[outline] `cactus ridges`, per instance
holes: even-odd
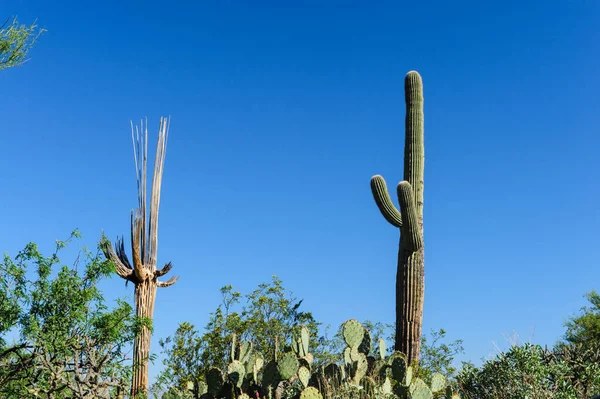
[[[423,85],[421,77],[416,71],[410,71],[405,78],[405,101],[406,105],[405,128],[404,169],[404,180],[408,181],[412,187],[417,205],[417,213],[420,219],[422,219],[423,211],[423,196],[424,154],[424,127],[423,98]]]
[[[233,362],[228,365],[228,376],[229,380],[232,384],[238,388],[240,388],[242,384],[245,374],[246,369],[242,363],[238,360],[234,360]]]
[[[402,227],[402,220],[401,213],[397,209],[390,198],[385,180],[381,175],[376,175],[371,178],[371,188],[374,199],[381,213],[389,223],[398,228]]]
[[[312,387],[308,387],[304,389],[300,395],[300,399],[323,399],[322,395],[321,394],[316,388]]]
[[[311,375],[310,370],[303,366],[298,369],[297,375],[298,373],[298,378],[302,384],[304,388],[308,387],[309,382]]]
[[[446,383],[446,379],[445,376],[439,373],[435,373],[432,377],[431,382],[431,391],[435,393],[440,391],[444,388]]]
[[[222,373],[220,369],[215,367],[211,367],[213,368],[209,369],[206,375],[206,380],[208,387],[208,391],[211,395],[216,396],[223,386],[224,380]]]
[[[410,71],[405,78],[405,101],[406,105],[403,182],[398,186],[397,191],[400,207],[396,209],[390,198],[383,177],[376,175],[371,180],[371,188],[376,203],[385,219],[401,231],[396,279],[396,320],[394,349],[406,353],[409,365],[414,361],[418,361],[422,328],[423,301],[424,287],[423,225],[424,159],[424,141],[423,86],[421,77],[416,71]]]
[[[422,239],[422,232],[419,226],[419,223],[416,204],[412,188],[408,181],[403,181],[398,184],[397,189],[399,201],[403,218],[403,224],[401,228],[402,235],[406,250],[413,252],[421,248],[423,244]]]
[[[345,341],[349,347],[358,347],[361,343],[365,334],[365,330],[361,323],[354,319],[348,319],[343,325],[343,336]]]
[[[293,377],[297,372],[299,368],[299,362],[295,355],[291,352],[285,352],[281,357],[277,363],[277,370],[279,374],[282,379],[287,380]]]

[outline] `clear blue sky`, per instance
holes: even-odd
[[[600,288],[599,205],[600,87],[600,4],[596,1],[413,2],[305,1],[292,2],[176,1],[107,1],[99,2],[3,0],[0,12],[48,28],[25,66],[0,72],[1,158],[0,250],[14,254],[31,240],[46,250],[76,227],[85,235],[81,243],[94,247],[103,229],[111,239],[129,232],[129,212],[137,203],[129,120],[149,116],[151,154],[154,150],[160,115],[172,115],[160,210],[159,262],[173,261],[180,282],[159,292],[156,306],[154,350],[158,338],[171,334],[179,322],[187,320],[202,328],[219,302],[218,289],[227,283],[246,293],[276,273],[318,319],[335,327],[349,317],[392,322],[394,315],[394,286],[398,232],[384,221],[371,198],[369,178],[380,172],[393,187],[402,177],[404,126],[403,78],[408,70],[417,69],[424,79],[426,155],[425,178],[426,291],[424,330],[446,328],[451,339],[464,338],[465,358],[476,362],[495,351],[493,341],[506,348],[505,336],[516,332],[525,340],[551,345],[563,334],[563,320],[585,304],[584,293]],[[117,277],[104,285],[108,298],[133,294]]]

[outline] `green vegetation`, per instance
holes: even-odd
[[[41,34],[45,33],[45,29],[39,29],[35,22],[28,26],[19,24],[16,17],[11,20],[9,17],[4,24],[0,25],[0,70],[18,66],[27,61],[26,57],[29,51],[37,41]]]
[[[79,233],[75,230],[67,241],[57,241],[56,250],[51,256],[43,256],[34,243],[30,243],[13,259],[6,255],[0,265],[0,397],[9,399],[37,397],[42,398],[87,398],[106,397],[125,391],[130,377],[131,369],[126,349],[139,329],[139,321],[134,317],[132,307],[126,302],[119,300],[112,309],[107,308],[97,284],[114,272],[112,264],[104,259],[100,254],[82,250],[71,268],[62,264],[58,256],[67,243],[78,237]]]
[[[396,276],[396,313],[394,349],[406,354],[409,363],[419,361],[422,330],[424,299],[424,248],[423,225],[424,155],[424,143],[423,82],[418,72],[410,71],[405,78],[405,91],[406,113],[405,117],[404,180],[397,185],[397,192],[400,210],[396,209],[389,196],[384,178],[378,174],[371,178],[371,188],[374,199],[381,213],[390,224],[400,230],[400,236]]]
[[[600,341],[597,336],[599,315],[597,293],[587,294],[590,305],[567,321],[565,337],[551,349],[529,344],[514,346],[478,367],[466,363],[457,369],[454,357],[462,352],[462,341],[445,343],[445,330],[435,331],[422,339],[420,362],[409,366],[403,353],[390,350],[388,343],[393,342],[393,325],[348,319],[331,338],[318,332],[324,327],[307,311],[300,310],[302,302],[286,291],[281,280],[274,277],[244,296],[229,286],[221,288],[222,303],[212,314],[204,330],[199,333],[189,321],[181,323],[172,338],[161,340],[165,366],[154,387],[154,392],[166,392],[156,398],[249,398],[258,396],[264,398],[508,398],[589,398],[600,391]],[[55,253],[44,257],[34,243],[29,244],[13,258],[6,255],[0,265],[0,397],[9,399],[24,398],[125,398],[132,386],[131,352],[133,340],[144,324],[128,303],[119,299],[111,309],[104,301],[98,283],[115,272],[114,265],[98,252],[81,251],[72,266],[64,266],[59,257],[65,247],[80,235],[75,231],[68,240],[57,241]]]
[[[201,332],[190,322],[181,322],[172,336],[160,341],[164,367],[153,387],[153,397],[165,399],[265,398],[272,399],[479,399],[566,398],[587,399],[600,393],[600,297],[594,290],[586,296],[591,305],[566,321],[566,334],[552,349],[530,344],[515,345],[478,367],[466,362],[457,367],[454,357],[463,352],[462,341],[447,343],[445,330],[433,331],[429,337],[422,336],[424,273],[422,229],[423,160],[422,81],[414,70],[406,76],[407,128],[405,155],[405,180],[397,186],[401,213],[391,203],[383,178],[375,176],[372,181],[373,195],[384,217],[401,232],[399,251],[395,324],[351,319],[344,322],[333,336],[302,305],[303,301],[286,291],[281,280],[275,276],[244,296],[228,285],[221,288],[221,302]],[[114,247],[103,235],[95,253],[82,249],[71,267],[64,265],[58,254],[80,234],[75,230],[66,241],[57,241],[55,253],[44,257],[33,242],[13,258],[6,255],[0,263],[0,398],[80,399],[148,397],[148,370],[155,355],[149,352],[156,288],[172,286],[178,279],[158,280],[172,269],[171,263],[157,269],[157,218],[169,120],[162,118],[149,213],[146,209],[146,178],[147,128],[133,133],[138,184],[138,208],[131,217],[132,262],[126,256],[122,238]],[[35,27],[18,26],[15,19],[9,27],[0,29],[0,69],[20,64],[41,31],[34,35]],[[134,285],[135,308],[119,299],[112,308],[107,305],[97,284],[114,273]]]

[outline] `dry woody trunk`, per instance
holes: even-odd
[[[138,208],[131,212],[131,228],[132,264],[124,251],[123,237],[115,243],[116,251],[108,239],[103,236],[102,247],[105,256],[114,263],[117,274],[128,282],[132,282],[135,286],[135,297],[136,315],[142,322],[142,328],[134,339],[133,362],[134,367],[131,394],[132,398],[147,394],[149,382],[148,380],[151,331],[148,325],[152,322],[157,288],[173,285],[179,277],[173,277],[167,281],[159,281],[158,278],[168,273],[172,267],[171,263],[167,263],[162,269],[157,269],[158,215],[160,200],[160,193],[164,164],[169,125],[168,118],[161,118],[159,132],[151,194],[149,219],[146,223],[147,210],[146,186],[147,154],[147,123],[142,122],[139,129],[132,126],[132,139],[134,146],[134,154],[137,176],[138,198]]]

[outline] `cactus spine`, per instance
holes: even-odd
[[[405,78],[405,97],[406,105],[404,161],[404,180],[398,184],[397,188],[400,210],[396,209],[389,196],[383,176],[377,175],[371,179],[371,188],[376,203],[385,219],[394,226],[400,229],[400,237],[396,283],[396,303],[395,350],[406,354],[409,365],[419,359],[424,297],[423,214],[424,167],[424,128],[423,105],[423,88],[421,76],[415,71],[410,71]]]

